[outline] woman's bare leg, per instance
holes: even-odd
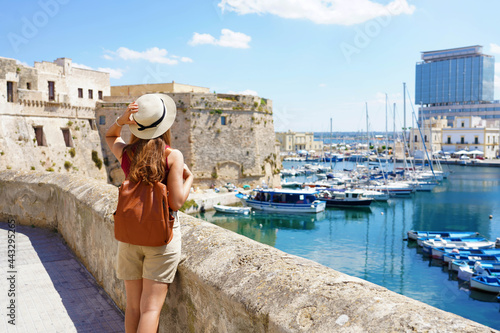
[[[164,303],[168,290],[168,284],[147,279],[143,279],[142,293],[140,303],[140,319],[137,333],[156,333],[158,326],[160,313]]]
[[[143,279],[136,280],[125,280],[126,298],[125,324],[125,333],[137,333],[140,317],[140,307],[141,297],[143,286]]]

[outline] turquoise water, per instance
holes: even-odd
[[[285,252],[307,258],[337,270],[366,280],[385,287],[393,291],[436,307],[465,317],[496,329],[500,329],[500,305],[494,295],[469,290],[467,285],[461,284],[441,266],[439,261],[428,259],[416,248],[416,244],[405,241],[407,230],[475,230],[492,241],[500,236],[500,168],[449,166],[453,174],[432,192],[417,192],[412,197],[392,199],[387,203],[374,203],[367,209],[347,209],[327,208],[326,212],[310,215],[291,215],[256,212],[248,217],[235,216],[211,212],[199,215],[203,219],[258,241],[275,247]],[[299,165],[284,162],[284,167],[288,169],[292,165]]]

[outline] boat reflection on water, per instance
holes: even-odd
[[[278,230],[286,230],[308,231],[316,229],[316,222],[325,220],[326,216],[324,211],[316,214],[277,214],[255,211],[248,215],[240,215],[228,214],[212,211],[195,214],[192,216],[209,221],[214,224],[242,235],[257,241],[271,246],[275,246]]]
[[[498,302],[497,294],[484,292],[478,290],[472,289],[470,291],[469,297],[472,299],[484,302]]]

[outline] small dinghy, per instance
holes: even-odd
[[[251,207],[239,207],[220,205],[213,205],[214,209],[218,212],[236,214],[249,214],[251,210]]]
[[[499,293],[500,291],[500,278],[495,276],[473,276],[470,280],[470,286],[471,288],[493,293]]]

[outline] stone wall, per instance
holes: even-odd
[[[98,164],[103,162],[100,140],[95,121],[95,105],[101,91],[104,96],[109,94],[109,74],[101,72],[73,67],[71,59],[60,58],[53,62],[36,62],[34,67],[18,64],[15,59],[0,58],[0,169],[49,171],[64,173],[74,173],[103,180],[107,180],[106,169]],[[54,100],[49,99],[48,81],[54,82]],[[8,96],[7,85],[13,84],[13,94],[12,99]],[[82,89],[82,98],[78,93],[78,88]],[[92,98],[88,94],[89,89],[93,91]]]
[[[287,254],[206,222],[181,214],[183,253],[175,281],[171,286],[160,317],[160,332],[387,332],[391,331],[444,332],[494,332],[490,328],[408,298],[366,281],[343,274],[308,260]],[[67,175],[1,171],[0,176],[0,220],[14,218],[18,223],[57,229],[81,261],[120,308],[124,309],[125,299],[123,282],[115,278],[114,265],[117,244],[113,236],[113,222],[111,217],[117,201],[117,188],[91,179]]]
[[[255,186],[265,183],[270,186],[280,186],[279,170],[282,168],[279,156],[279,146],[276,142],[272,114],[272,101],[255,96],[201,93],[168,93],[177,104],[177,116],[171,130],[172,138],[171,146],[178,149],[183,153],[185,161],[195,175],[195,186],[207,188],[213,185],[219,186],[229,182],[239,185],[249,184]],[[123,174],[116,159],[112,155],[104,140],[104,134],[109,127],[126,108],[128,104],[140,96],[111,96],[105,98],[103,102],[99,103],[96,112],[96,117],[102,139],[103,155],[108,162],[108,172],[112,183],[119,184],[123,179]],[[123,137],[127,142],[131,134],[125,126],[122,130]]]

